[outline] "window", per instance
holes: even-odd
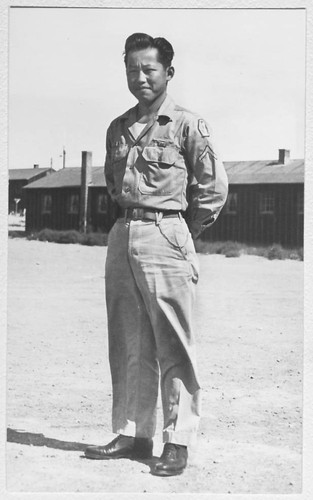
[[[101,193],[98,195],[97,204],[97,212],[99,213],[106,214],[108,210],[108,199],[106,194],[105,193]]]
[[[77,194],[71,194],[68,199],[67,212],[69,214],[78,214],[79,212],[79,195]]]
[[[42,214],[51,214],[52,210],[52,196],[49,194],[45,194],[42,198]]]
[[[229,192],[228,195],[225,207],[225,210],[226,214],[237,214],[238,200],[238,193],[234,192]]]
[[[303,191],[297,193],[297,214],[299,215],[303,215],[304,213],[304,195]]]
[[[260,198],[259,209],[261,214],[273,214],[274,212],[275,201],[273,192],[263,192],[265,193],[260,193]]]

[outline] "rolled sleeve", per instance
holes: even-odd
[[[188,196],[188,225],[193,237],[197,238],[203,231],[214,223],[227,199],[228,187],[228,181],[224,166],[214,146],[211,129],[204,120],[198,117],[194,117],[189,122],[185,131],[185,154],[191,179]]]

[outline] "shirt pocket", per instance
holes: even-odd
[[[179,164],[180,153],[178,149],[174,147],[147,146],[143,149],[142,154],[143,161],[139,181],[139,190],[142,194],[165,195],[173,194],[177,189],[177,183],[180,177],[182,182],[184,178],[184,171]]]

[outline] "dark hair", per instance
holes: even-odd
[[[172,60],[174,55],[174,51],[172,45],[164,38],[160,37],[154,38],[144,33],[134,33],[127,38],[125,43],[124,60],[126,66],[128,54],[132,51],[144,49],[149,48],[156,48],[158,51],[158,58],[160,63],[166,68],[171,66]]]

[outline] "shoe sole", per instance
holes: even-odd
[[[177,471],[168,471],[155,469],[151,471],[151,474],[157,476],[162,477],[166,477],[179,475],[183,473],[185,469],[184,469]]]
[[[141,456],[133,454],[126,455],[124,454],[122,455],[106,456],[97,455],[85,453],[85,457],[89,459],[98,460],[105,460],[126,459],[139,459],[143,460],[152,458],[152,454],[148,456]]]

